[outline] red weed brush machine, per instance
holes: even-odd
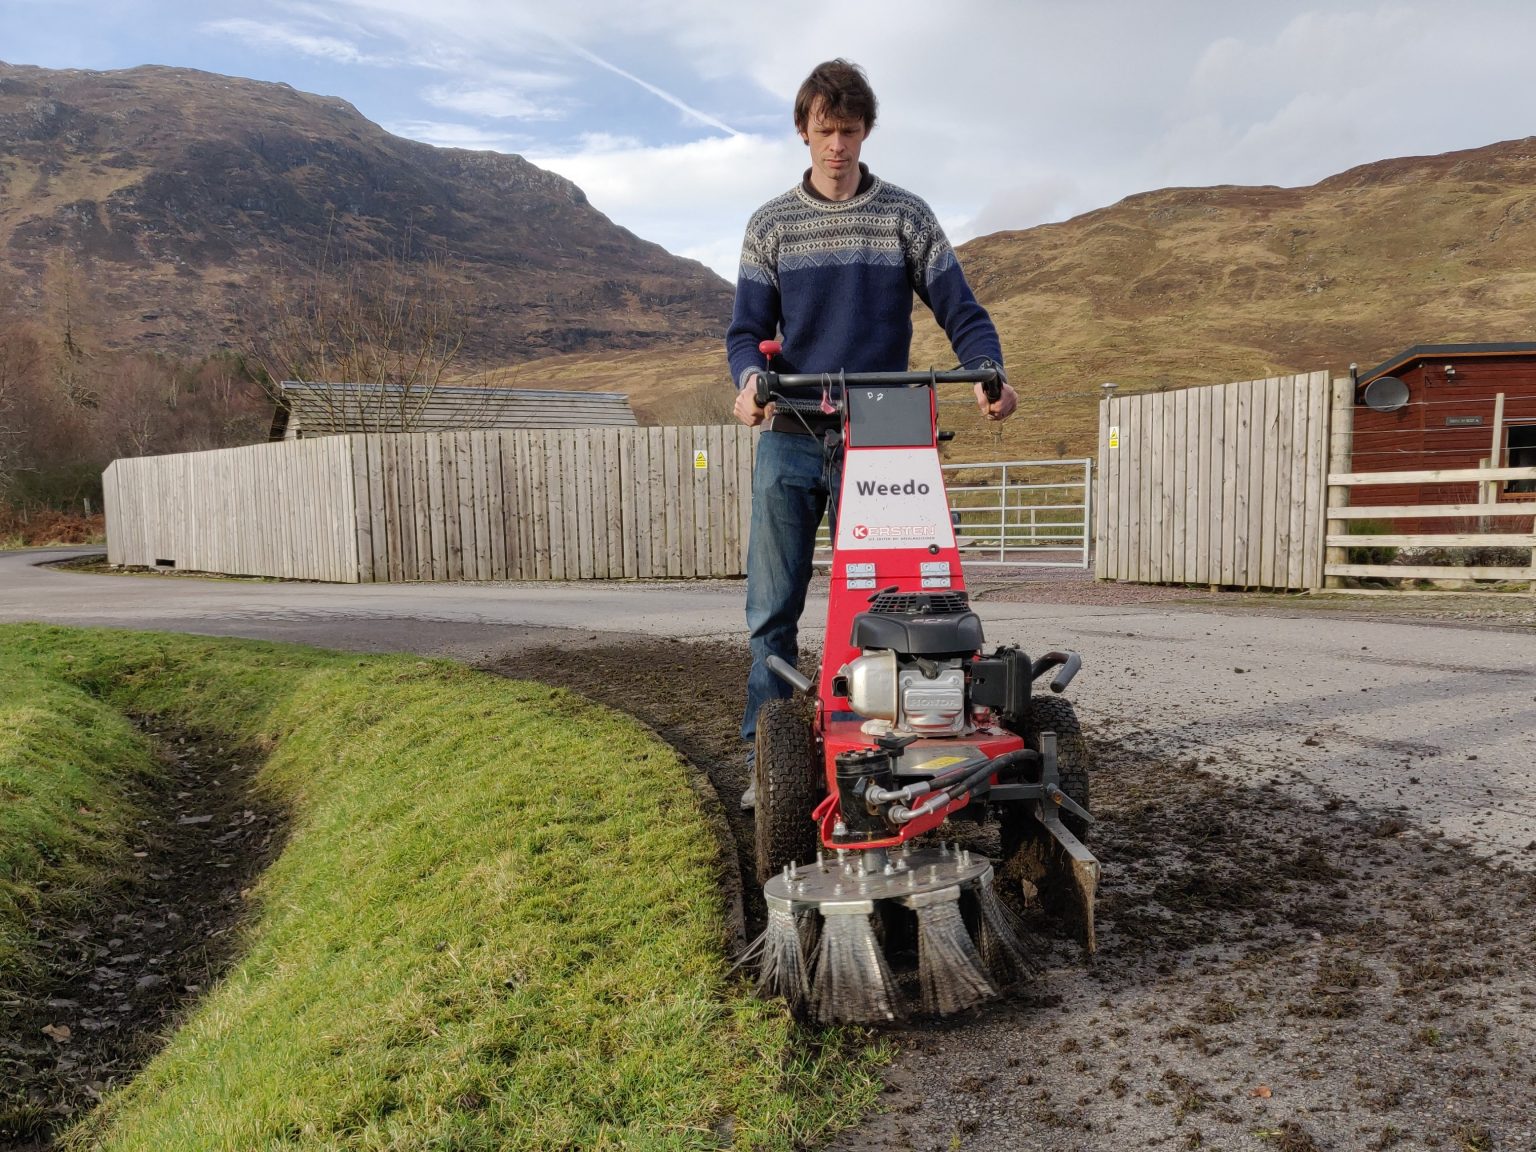
[[[996,370],[758,376],[757,401],[793,414],[798,405],[777,390],[801,384],[822,387],[821,413],[840,409],[844,455],[822,666],[817,684],[780,659],[769,664],[798,694],[766,703],[758,714],[754,769],[756,863],[768,910],[767,928],[754,947],[762,993],[784,998],[797,1015],[826,1023],[892,1021],[905,1013],[914,974],[921,1011],[942,1015],[970,1009],[1031,975],[1034,965],[1017,917],[998,897],[993,860],[943,837],[955,823],[997,820],[1004,868],[1046,907],[1073,921],[1090,953],[1099,864],[1080,839],[1090,821],[1087,751],[1071,703],[1032,693],[1033,681],[1055,668],[1051,691],[1063,691],[1081,666],[1075,652],[1053,651],[1033,660],[1016,646],[984,652],[982,623],[969,605],[937,447],[937,385],[979,382],[994,399],[1002,385]]]

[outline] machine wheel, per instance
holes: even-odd
[[[1019,733],[1031,748],[1038,748],[1038,734],[1049,730],[1057,735],[1057,766],[1062,792],[1091,812],[1089,777],[1091,759],[1072,702],[1058,696],[1032,696],[1028,721]],[[1000,844],[1005,871],[1039,891],[1042,903],[1049,907],[1060,903],[1060,877],[1053,875],[1050,865],[1052,840],[1024,803],[999,806]],[[1062,822],[1078,839],[1085,839],[1086,827],[1082,819],[1062,811]]]
[[[755,819],[755,855],[758,880],[763,883],[791,863],[805,863],[814,859],[820,841],[811,814],[825,792],[813,721],[814,702],[805,697],[769,700],[758,710],[754,774],[756,796]]]
[[[1022,734],[1030,747],[1038,749],[1038,737],[1041,732],[1054,732],[1057,737],[1057,766],[1062,792],[1091,813],[1089,780],[1091,757],[1072,702],[1059,696],[1032,696],[1030,703],[1029,721]],[[1087,828],[1084,822],[1074,814],[1062,812],[1062,821],[1079,840],[1085,836]]]

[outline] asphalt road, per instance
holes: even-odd
[[[1083,653],[1084,671],[1070,690],[1087,727],[1100,738],[1117,740],[1153,758],[1194,762],[1245,783],[1273,779],[1304,802],[1399,814],[1415,824],[1519,867],[1536,867],[1536,639],[1528,630],[1203,605],[1015,603],[978,602],[989,643],[1018,643],[1030,651],[1069,646]],[[477,663],[534,645],[609,642],[625,635],[741,639],[743,585],[733,581],[668,584],[544,584],[340,585],[74,573],[38,566],[80,551],[0,552],[0,620],[157,630],[290,641],[353,651],[405,651]],[[805,620],[822,619],[825,602],[812,597]]]

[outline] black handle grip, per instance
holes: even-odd
[[[1051,690],[1056,693],[1064,691],[1081,667],[1081,657],[1076,651],[1050,651],[1034,661],[1031,670],[1031,680],[1037,678],[1050,668],[1059,666],[1063,669],[1050,683]]]
[[[770,376],[777,379],[776,374],[759,372],[754,378],[756,385],[754,400],[758,408],[764,408],[770,401],[772,392],[776,386],[769,383]]]

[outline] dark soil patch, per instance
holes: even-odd
[[[143,824],[129,875],[77,920],[44,926],[41,932],[47,975],[17,1001],[0,1003],[0,1149],[15,1152],[52,1147],[52,1138],[95,1104],[103,1093],[131,1078],[160,1048],[178,1020],[223,973],[237,953],[249,885],[280,850],[285,829],[281,815],[252,793],[253,758],[219,741],[151,724],[143,726],[159,750],[165,775],[138,803],[154,816]]]
[[[965,1017],[887,1032],[901,1051],[888,1076],[888,1107],[830,1142],[837,1149],[1099,1150],[1156,1147],[1182,1149],[1536,1148],[1536,876],[1491,868],[1419,832],[1406,809],[1362,810],[1323,795],[1304,801],[1274,785],[1253,788],[1185,764],[1165,763],[1098,742],[1093,792],[1098,822],[1089,840],[1105,866],[1099,909],[1100,951],[1092,962],[1037,912],[1029,925],[1040,940],[1043,976],[1014,1000]],[[500,673],[564,686],[642,719],[707,774],[719,796],[742,875],[751,876],[751,821],[735,804],[746,779],[738,728],[747,661],[744,644],[661,642],[515,654],[490,663]],[[750,883],[746,893],[750,922],[761,897]]]

